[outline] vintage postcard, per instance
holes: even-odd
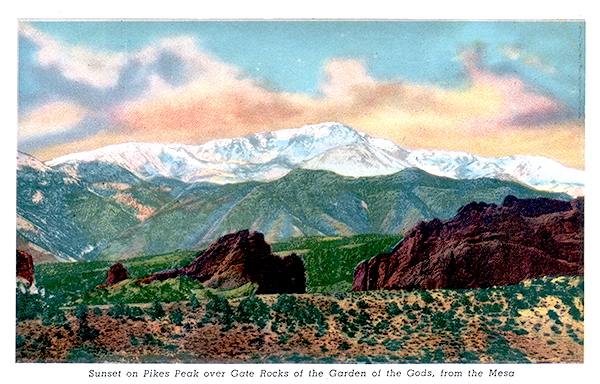
[[[17,268],[15,361],[21,363],[163,363],[159,369],[132,368],[126,373],[134,377],[214,377],[293,378],[295,364],[344,364],[343,368],[313,370],[314,378],[376,377],[363,363],[384,364],[379,374],[388,377],[467,377],[471,370],[430,370],[425,363],[474,364],[584,363],[584,255],[586,22],[579,20],[518,21],[346,20],[33,20],[18,22],[18,120],[16,264]],[[247,368],[207,372],[179,368],[175,363],[238,363]],[[121,377],[122,371],[92,367],[85,377]],[[512,369],[485,370],[485,376],[513,376]]]

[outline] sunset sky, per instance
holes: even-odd
[[[527,154],[546,156],[573,167],[584,168],[585,23],[574,22],[537,22],[319,21],[61,22],[26,21],[19,23],[18,148],[45,161],[72,152],[95,149],[110,144],[134,141],[175,142],[198,145],[210,140],[335,120],[371,134],[388,138],[406,147],[460,150],[488,156]]]

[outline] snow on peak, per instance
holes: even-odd
[[[295,168],[321,169],[333,171],[345,176],[378,175],[390,174],[409,167],[415,167],[435,175],[460,179],[472,179],[485,177],[509,179],[540,189],[566,191],[576,197],[583,189],[583,171],[566,167],[552,160],[535,156],[512,156],[501,158],[488,158],[464,152],[419,149],[409,150],[389,140],[369,135],[340,123],[327,122],[288,129],[252,134],[244,137],[213,140],[202,145],[194,145],[147,143],[129,143],[113,145],[88,152],[70,154],[43,164],[39,161],[36,167],[58,167],[96,161],[116,164],[145,179],[161,176],[188,182],[199,182],[232,183],[250,180],[269,181],[283,176]],[[19,165],[34,161],[30,160],[20,160]]]
[[[21,152],[17,152],[17,170],[22,170],[25,166],[40,171],[46,171],[51,169],[42,162],[36,158],[27,154]]]

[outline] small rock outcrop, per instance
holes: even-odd
[[[23,294],[27,293],[32,294],[39,294],[44,295],[44,290],[37,287],[36,284],[34,269],[34,264],[32,255],[22,250],[16,250],[16,265],[17,269],[16,274],[17,287]]]
[[[33,286],[35,282],[33,258],[29,253],[20,250],[16,250],[17,279],[27,283],[28,285]]]
[[[300,257],[294,254],[283,257],[272,254],[270,245],[265,242],[263,234],[246,230],[226,235],[219,239],[187,266],[170,270],[158,272],[148,277],[135,281],[141,284],[146,284],[157,280],[161,281],[180,276],[186,276],[200,281],[204,286],[219,289],[235,289],[250,282],[258,284],[257,294],[278,293],[304,293],[306,282],[304,265]]]
[[[354,271],[353,291],[384,289],[484,288],[499,285],[513,285],[528,279],[554,275],[583,275],[584,269],[583,245],[584,201],[582,197],[569,202],[545,198],[531,199],[519,199],[508,195],[502,206],[474,202],[462,207],[454,218],[444,221],[437,219],[427,222],[421,222],[406,233],[404,238],[390,253],[378,255],[359,264]]]
[[[129,274],[126,268],[120,263],[115,263],[109,270],[107,274],[107,278],[105,284],[99,286],[96,288],[100,289],[116,284],[120,282],[129,278]]]

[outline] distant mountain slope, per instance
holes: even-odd
[[[435,217],[448,219],[455,215],[460,207],[472,201],[483,201],[500,204],[507,195],[514,195],[522,198],[543,196],[569,199],[568,195],[554,194],[532,190],[516,183],[492,179],[458,180],[431,175],[421,170],[409,169],[387,176],[355,178],[341,176],[332,172],[297,169],[280,179],[266,183],[245,183],[188,190],[186,194],[166,205],[151,217],[127,230],[102,251],[101,257],[114,258],[164,253],[178,249],[197,248],[207,245],[225,234],[245,229],[264,233],[267,241],[272,242],[296,236],[340,236],[369,233],[390,234],[403,233],[421,220],[429,220]]]
[[[172,199],[168,192],[156,187],[152,187],[124,169],[115,165],[95,162],[79,164],[76,169],[53,169],[46,166],[31,156],[19,153],[17,163],[17,231],[21,245],[36,248],[43,254],[51,253],[58,260],[73,260],[95,258],[103,245],[126,229],[148,217],[159,207]]]
[[[158,177],[174,179],[186,182],[235,183],[249,181],[270,181],[280,178],[296,168],[332,171],[344,176],[379,176],[395,173],[407,168],[419,168],[432,174],[460,179],[472,179],[484,177],[511,180],[542,190],[568,193],[575,197],[583,194],[584,171],[566,167],[550,159],[534,156],[513,156],[502,158],[488,158],[461,152],[434,150],[411,150],[400,146],[389,140],[368,135],[338,123],[323,123],[297,128],[256,134],[241,138],[221,139],[198,146],[176,144],[132,143],[108,146],[91,152],[75,153],[50,161],[45,165],[60,168],[91,162],[97,162],[117,165],[146,180]]]
[[[583,193],[583,171],[565,167],[549,159],[530,156],[515,156],[499,159],[481,157],[466,153],[430,150],[408,150],[388,140],[367,135],[339,123],[324,123],[297,128],[213,141],[200,146],[173,144],[133,143],[110,146],[90,152],[73,154],[44,163],[28,155],[19,153],[17,163],[17,231],[21,241],[47,257],[47,252],[62,260],[125,256],[158,253],[203,246],[230,232],[245,229],[263,232],[269,242],[297,236],[375,233],[385,234],[405,231],[418,221],[435,217],[450,218],[460,206],[472,201],[499,202],[509,193],[519,197],[568,197],[539,191],[563,192],[575,196]]]

